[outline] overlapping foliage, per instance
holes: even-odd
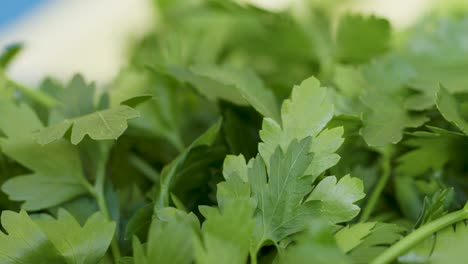
[[[430,15],[405,32],[394,30],[386,19],[371,15],[337,12],[342,1],[302,1],[282,11],[270,11],[233,1],[215,0],[190,1],[156,0],[158,19],[155,31],[135,44],[129,63],[108,86],[98,89],[78,74],[65,84],[51,78],[45,79],[38,89],[30,89],[9,78],[5,71],[22,46],[10,46],[0,57],[0,208],[1,212],[0,263],[198,263],[202,264],[233,263],[462,263],[466,258],[465,242],[468,238],[464,220],[468,220],[468,187],[465,182],[468,151],[468,78],[465,72],[468,66],[468,16],[462,13],[441,12]]]

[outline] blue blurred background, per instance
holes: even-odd
[[[0,29],[5,27],[17,19],[25,15],[30,11],[37,7],[41,4],[46,2],[48,0],[5,0],[1,2],[0,15]]]

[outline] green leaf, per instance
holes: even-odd
[[[58,121],[64,119],[70,119],[78,117],[92,113],[95,109],[94,105],[95,85],[94,83],[87,84],[83,76],[76,74],[78,75],[73,76],[72,80],[68,83],[67,87],[62,89],[58,95],[60,103],[55,106],[51,115],[52,122]]]
[[[292,234],[296,233],[304,228],[304,224],[316,211],[316,203],[312,202],[306,203],[302,202],[304,197],[311,189],[313,178],[304,174],[312,159],[312,155],[309,151],[311,138],[308,137],[300,141],[294,140],[285,152],[279,147],[277,147],[271,158],[268,168],[268,175],[265,169],[265,165],[261,158],[257,157],[249,171],[249,179],[254,197],[258,205],[258,211],[256,215],[257,222],[254,237],[254,250],[258,250],[265,242],[270,240],[276,243]]]
[[[297,264],[306,263],[466,263],[463,219],[467,218],[467,208],[451,213],[467,201],[468,106],[468,8],[442,14],[436,10],[401,32],[393,33],[389,21],[374,16],[346,13],[350,0],[299,0],[282,10],[272,10],[239,0],[151,0],[156,6],[158,27],[133,44],[124,68],[114,80],[99,88],[78,74],[65,84],[47,78],[38,89],[26,87],[7,74],[19,47],[13,47],[0,57],[0,206],[4,218],[0,230],[0,263],[58,263],[135,264],[206,263]],[[355,219],[363,203],[364,192],[372,194],[359,223]],[[16,210],[22,207],[27,210],[53,216],[18,214],[4,210]],[[224,119],[207,130],[220,116]],[[454,228],[435,233],[455,223]],[[364,221],[371,214],[374,222]]]
[[[423,205],[422,200],[422,195],[418,189],[414,178],[397,175],[394,180],[395,188],[395,197],[400,207],[400,209],[405,216],[413,221],[417,221],[420,214],[420,211]]]
[[[429,94],[417,93],[407,97],[405,101],[405,108],[409,110],[420,111],[428,110],[434,106],[435,102],[435,95]]]
[[[198,147],[192,149],[177,173],[177,175],[174,179],[173,185],[171,189],[172,195],[177,196],[178,200],[183,203],[185,209],[190,211],[195,210],[197,205],[213,198],[210,191],[207,190],[207,187],[211,189],[213,185],[213,179],[218,177],[213,170],[219,167],[223,160],[226,154],[225,149],[221,146],[218,140],[215,144],[198,146]],[[174,205],[178,205],[175,202]]]
[[[223,168],[223,175],[226,180],[230,178],[234,175],[246,182],[248,181],[248,167],[247,167],[245,158],[241,155],[236,156],[232,155],[227,155],[224,161]]]
[[[328,101],[327,94],[327,88],[321,86],[318,80],[312,77],[303,81],[300,86],[294,87],[292,92],[291,99],[286,100],[283,104],[281,112],[282,120],[282,126],[272,119],[266,118],[265,117],[260,135],[262,141],[259,145],[259,152],[267,164],[269,164],[270,158],[278,145],[285,150],[294,139],[300,140],[306,137],[310,136],[314,137],[310,146],[310,152],[314,152],[314,159],[307,170],[307,174],[318,175],[338,162],[339,157],[335,152],[341,145],[343,141],[342,135],[344,130],[340,127],[336,128],[323,130],[333,116],[333,105]]]
[[[130,68],[125,68],[114,82],[109,92],[112,100],[113,105],[122,104],[134,107],[140,112],[141,117],[130,121],[129,126],[134,130],[137,135],[143,134],[150,137],[160,137],[169,140],[174,147],[181,151],[184,147],[184,143],[182,137],[183,124],[194,117],[187,112],[196,112],[196,107],[199,102],[193,101],[196,95],[187,89],[174,85],[174,81],[153,71]],[[152,94],[152,99],[143,102],[149,97],[145,96],[132,97],[136,94]],[[136,106],[135,103],[141,103]]]
[[[48,176],[44,175],[27,175],[14,177],[5,182],[2,186],[2,191],[8,194],[10,200],[17,201],[24,201],[22,208],[29,211],[35,211],[59,205],[74,198],[87,193],[87,190],[82,186],[80,181],[72,175],[63,174],[63,175]]]
[[[327,99],[327,88],[320,86],[320,83],[314,76],[303,81],[299,86],[295,86],[292,91],[291,98],[283,103],[281,111],[282,115],[283,137],[282,143],[287,145],[294,139],[302,139],[309,136],[316,136],[325,126],[333,116],[333,106]]]
[[[96,106],[94,102],[95,92],[95,83],[87,84],[82,75],[75,75],[69,83],[66,88],[58,88],[55,95],[60,101],[51,109],[49,120],[50,125],[40,131],[37,136],[37,142],[44,146],[63,137],[71,129],[71,142],[75,145],[81,142],[86,135],[95,140],[117,139],[127,128],[127,119],[139,117],[139,112],[127,105],[118,105],[105,110],[108,106],[108,95],[105,93],[101,96],[100,105]],[[133,99],[137,100],[142,96],[138,96]]]
[[[401,239],[405,229],[395,224],[380,223],[376,223],[369,234],[363,238],[361,242],[347,253],[352,258],[355,263],[369,263],[377,256],[387,249],[391,245]],[[354,233],[355,236],[362,235],[362,230],[352,228],[351,226],[352,232],[349,234]]]
[[[441,170],[449,161],[454,159],[461,154],[457,147],[464,142],[463,134],[450,133],[440,129],[433,132],[424,132],[422,131],[414,133],[412,137],[402,143],[405,145],[413,149],[401,155],[398,159],[399,164],[396,169],[397,172],[405,176],[413,177],[418,176],[428,171],[437,172]]]
[[[336,38],[336,56],[341,60],[345,62],[356,63],[366,62],[372,58],[385,52],[390,48],[391,28],[389,23],[387,20],[373,16],[366,17],[359,15],[348,14],[342,17],[339,21]]]
[[[122,257],[121,259],[120,257],[118,264],[134,264],[134,261],[132,257]]]
[[[283,255],[280,255],[278,263],[282,264],[297,263],[315,263],[319,264],[338,263],[340,264],[351,263],[344,253],[340,250],[331,233],[332,233],[328,224],[312,223],[309,228],[303,233],[296,236],[295,243],[288,247]]]
[[[191,145],[187,148],[176,158],[172,162],[165,166],[161,174],[160,188],[158,196],[156,201],[155,208],[163,208],[169,206],[169,195],[173,186],[178,179],[180,171],[184,164],[191,151],[196,148],[202,146],[207,146],[212,145],[217,137],[219,131],[221,127],[222,120],[218,120],[218,122],[213,125],[203,134],[193,141]]]
[[[347,253],[354,261],[353,263],[368,263],[392,244],[400,239],[404,229],[394,224],[389,224],[377,222],[367,222],[365,223],[359,223],[349,226],[344,227],[335,234],[336,241],[341,250]]]
[[[25,211],[18,213],[10,211],[3,211],[1,215],[1,223],[6,232],[7,233],[0,232],[0,244],[2,245],[0,248],[0,263],[13,263],[17,264],[24,263],[36,263],[40,264],[59,263],[67,263],[45,234],[39,227],[38,225],[31,220]]]
[[[145,95],[141,95],[124,100],[125,101],[120,102],[121,105],[126,105],[130,107],[134,108],[143,103],[148,101],[153,98],[153,95],[149,94],[143,94]]]
[[[375,60],[370,63],[363,66],[363,74],[368,83],[374,88],[386,93],[393,93],[398,91],[415,78],[416,74],[415,69],[403,58],[397,55],[391,54],[389,55]]]
[[[446,188],[437,191],[433,193],[430,197],[426,196],[424,200],[423,207],[421,211],[420,217],[414,228],[417,228],[438,218],[442,216],[447,214],[450,207],[454,200],[454,188]]]
[[[168,72],[177,79],[190,84],[194,86],[200,94],[206,97],[207,99],[215,101],[221,99],[235,104],[245,106],[249,103],[244,99],[235,86],[231,83],[225,84],[216,79],[216,76],[211,76],[208,70],[214,68],[208,68],[208,66],[203,66],[206,68],[204,74],[203,70],[204,70],[202,66],[193,66],[193,68],[186,69],[181,67],[168,68]],[[200,74],[197,73],[199,67],[200,69]],[[227,80],[227,82],[234,82],[231,80]],[[218,69],[221,73],[223,71]]]
[[[219,207],[222,209],[224,208],[225,204],[230,204],[234,202],[240,203],[244,203],[244,201],[249,201],[253,206],[253,203],[250,198],[251,190],[250,186],[245,182],[240,179],[237,175],[233,175],[233,176],[225,181],[218,184],[217,198]]]
[[[0,53],[0,69],[4,69],[8,67],[9,65],[22,50],[23,49],[23,45],[21,44],[13,44],[6,47],[3,52]]]
[[[333,79],[333,81],[337,90],[333,96],[334,100],[333,102],[336,108],[335,111],[335,115],[339,115],[344,114],[348,115],[359,116],[363,110],[363,106],[359,99],[359,97],[361,94],[369,85],[367,81],[364,77],[362,69],[354,66],[350,66],[338,65],[335,69]]]
[[[93,264],[99,262],[107,251],[113,237],[116,225],[112,222],[108,221],[102,213],[96,213],[89,217],[83,227],[65,210],[59,210],[57,220],[47,215],[41,217],[35,221],[40,228],[49,239],[55,247],[65,259],[66,263]]]
[[[125,229],[125,239],[130,240],[135,236],[142,240],[146,240],[146,234],[152,222],[153,210],[153,204],[148,204],[136,210],[128,222]]]
[[[335,70],[334,77],[334,82],[340,92],[349,98],[355,98],[359,96],[364,88],[368,85],[367,81],[364,77],[364,72],[359,67],[353,66],[337,65]]]
[[[71,130],[71,143],[75,145],[81,142],[86,135],[89,135],[92,140],[103,140],[116,139],[122,135],[127,128],[127,119],[139,117],[139,112],[128,106],[124,105],[119,105],[106,110],[98,111],[87,115],[72,119],[67,119],[62,122],[43,129],[37,134],[37,142],[43,145],[45,145],[62,138],[68,130]]]
[[[353,178],[348,175],[346,175],[337,182],[336,177],[332,176],[327,177],[320,181],[318,185],[314,189],[311,194],[307,199],[307,201],[321,201],[320,208],[321,217],[323,217],[333,224],[345,222],[352,220],[359,213],[360,209],[355,203],[365,197],[363,184],[361,180],[357,178]]]
[[[198,66],[192,66],[190,70],[192,74],[187,74],[187,81],[191,83],[198,89],[200,93],[210,99],[223,99],[236,104],[243,105],[249,104],[264,116],[279,120],[279,115],[276,100],[271,90],[267,89],[260,78],[252,71],[246,70],[240,70],[229,67],[224,67],[204,66],[200,65]]]
[[[394,95],[390,95],[380,92],[374,91],[370,91],[361,98],[363,102],[369,109],[363,114],[362,118],[364,125],[360,132],[368,145],[378,147],[398,143],[402,139],[404,129],[419,127],[429,120],[428,118],[420,114],[409,114],[404,107],[404,103],[401,99]]]
[[[143,247],[137,238],[133,237],[134,264],[140,264],[164,263],[185,264],[192,263],[193,255],[193,251],[194,227],[199,225],[196,216],[192,214],[187,214],[174,208],[166,208],[159,211],[159,218],[154,218],[149,231],[146,247]]]
[[[337,127],[329,129],[325,129],[312,140],[310,152],[314,153],[314,158],[308,168],[305,174],[310,174],[314,176],[317,176],[338,163],[340,159],[339,155],[335,153],[341,146],[344,141],[343,135],[344,131],[343,127]]]
[[[217,193],[217,197],[219,208],[215,208],[204,206],[199,208],[202,214],[206,219],[202,227],[201,239],[196,239],[195,248],[196,263],[201,263],[205,264],[222,262],[225,263],[246,263],[251,244],[250,241],[255,223],[253,215],[255,209],[250,197],[251,192],[249,184],[247,182],[247,167],[244,157],[240,155],[238,156],[227,156],[224,162],[223,173],[225,181],[218,184]]]
[[[31,133],[43,128],[43,125],[39,119],[31,108],[25,104],[16,105],[11,102],[2,101],[0,104],[0,113],[2,117],[0,120],[0,128],[3,133],[8,137],[28,137]]]
[[[454,96],[449,93],[450,92],[441,85],[437,95],[437,107],[444,118],[451,123],[461,130],[464,134],[468,135],[468,124],[463,117],[459,111],[459,104],[456,100]]]
[[[0,129],[9,137],[0,140],[0,144],[2,148],[2,152],[34,172],[35,174],[15,177],[9,180],[2,186],[2,190],[10,196],[10,199],[18,201],[25,201],[23,207],[27,210],[38,210],[57,205],[87,192],[87,190],[83,184],[84,176],[78,151],[69,143],[64,140],[59,140],[45,146],[42,146],[35,142],[35,131],[42,128],[42,124],[32,110],[25,105],[16,106],[10,103],[4,103],[0,105],[0,114],[4,117],[0,121]],[[44,162],[44,157],[47,157],[47,162]],[[44,193],[49,194],[44,197]]]
[[[375,222],[367,222],[365,223],[358,223],[351,226],[351,225],[346,226],[341,229],[335,234],[335,238],[338,246],[343,252],[347,253],[358,246],[363,243],[364,239],[370,234],[377,223]]]
[[[239,70],[227,68],[220,70],[220,68],[201,67],[191,68],[191,70],[202,76],[207,76],[225,85],[230,85],[234,86],[243,98],[254,108],[265,117],[270,117],[276,120],[279,120],[279,112],[275,97],[271,90],[265,87],[262,80],[252,71],[244,70]]]
[[[246,263],[250,247],[250,238],[254,227],[253,210],[250,200],[246,200],[233,200],[228,203],[224,203],[221,209],[206,207],[200,207],[201,211],[206,220],[202,227],[202,239],[195,244],[196,263],[205,264],[214,264],[222,262],[228,264],[241,264]]]
[[[466,15],[454,15],[452,16],[443,16],[425,20],[413,27],[409,34],[409,39],[403,44],[403,55],[411,64],[415,69],[417,73],[416,79],[412,80],[411,86],[420,91],[432,97],[439,88],[441,82],[449,92],[462,92],[467,90],[468,78],[462,73],[467,71],[468,65],[466,44],[467,38],[463,33],[468,29],[467,19]]]
[[[247,158],[251,158],[257,154],[258,133],[259,127],[258,116],[253,114],[250,109],[240,108],[229,104],[223,103],[221,106],[221,112],[223,119],[223,134],[227,144],[230,153],[237,154],[242,154]]]
[[[23,211],[16,213],[9,211],[4,211],[1,218],[3,227],[8,234],[0,233],[0,241],[2,245],[0,248],[0,263],[45,263],[90,264],[98,263],[106,252],[114,233],[115,227],[115,223],[108,222],[102,214],[97,213],[90,217],[82,228],[68,212],[61,210],[57,219],[45,215],[33,220]]]

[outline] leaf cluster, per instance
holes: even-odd
[[[403,32],[392,28],[386,19],[371,15],[340,11],[347,1],[297,1],[283,10],[273,11],[232,0],[153,0],[158,19],[156,30],[134,44],[128,63],[109,84],[99,87],[78,74],[66,83],[48,77],[34,90],[8,77],[7,69],[21,51],[22,45],[13,45],[0,54],[0,263],[119,263],[123,264],[184,263],[252,263],[462,263],[466,258],[465,242],[468,238],[465,222],[468,218],[468,187],[466,183],[468,147],[468,38],[468,15],[434,12]]]

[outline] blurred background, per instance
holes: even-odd
[[[9,73],[12,78],[33,86],[46,76],[50,75],[62,80],[69,79],[74,72],[81,72],[89,79],[95,80],[100,84],[104,84],[110,81],[117,73],[126,60],[126,55],[131,43],[155,27],[155,11],[149,0],[5,0],[0,5],[0,46],[1,50],[11,43],[24,43],[25,48],[9,69]],[[431,0],[365,0],[353,2],[345,7],[346,10],[356,10],[368,13],[374,13],[389,19],[394,27],[402,29],[421,16],[437,1]],[[265,7],[273,9],[280,9],[288,7],[290,0],[243,0]]]

